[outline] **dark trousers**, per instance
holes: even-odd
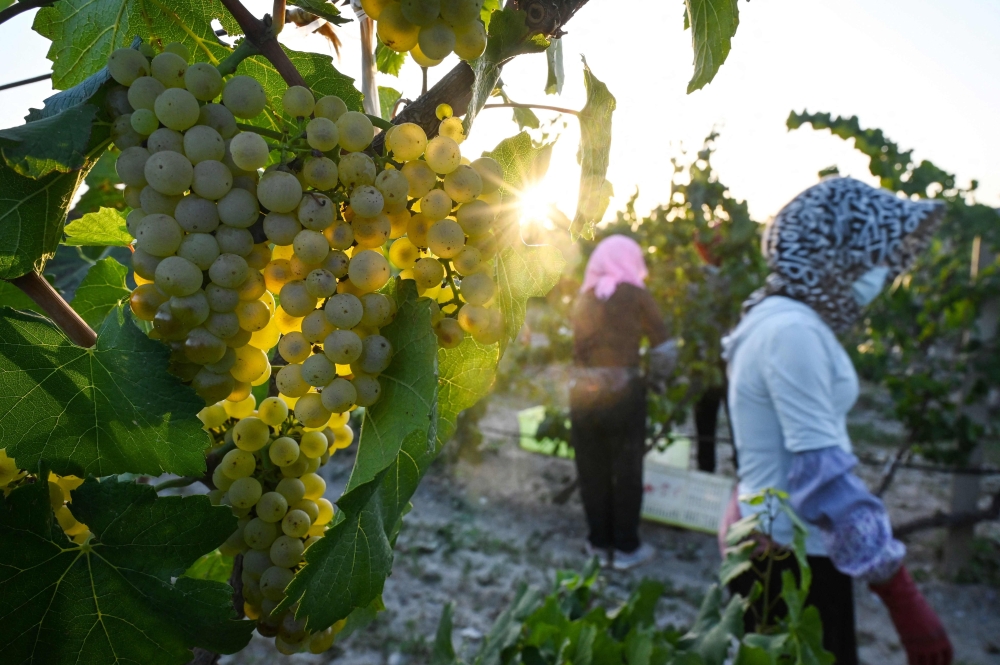
[[[629,382],[628,387],[617,394],[602,393],[598,398],[577,394],[571,390],[571,442],[574,447],[580,487],[590,532],[589,541],[596,548],[615,548],[624,552],[633,552],[640,544],[638,534],[642,497],[642,469],[645,435],[646,406],[645,383],[638,378]]]
[[[698,469],[705,472],[714,473],[716,469],[716,431],[719,407],[726,395],[726,386],[709,387],[694,406],[694,418],[697,437],[697,457]]]
[[[812,572],[812,582],[806,605],[815,605],[823,623],[823,647],[835,656],[835,665],[857,665],[858,659],[856,638],[852,579],[835,568],[828,557],[811,557],[807,558]],[[798,565],[792,555],[774,564],[770,584],[770,594],[773,599],[780,595],[782,572],[791,569],[798,579]],[[748,571],[730,583],[729,590],[747,597],[755,580],[761,579],[754,571]],[[745,616],[745,628],[748,632],[757,630],[756,620],[760,615],[763,597],[756,602],[756,615],[751,610]],[[782,617],[788,612],[784,602],[779,602],[775,610],[777,616]]]

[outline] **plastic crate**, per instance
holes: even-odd
[[[717,531],[733,489],[734,479],[694,470],[685,469],[659,463],[647,457],[644,463],[642,517],[650,520],[713,534]]]

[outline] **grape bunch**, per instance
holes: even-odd
[[[367,15],[377,22],[377,37],[389,48],[398,52],[409,52],[414,61],[422,67],[436,66],[453,51],[463,60],[472,60],[482,55],[486,48],[487,36],[481,17],[483,0],[362,0],[361,5]]]

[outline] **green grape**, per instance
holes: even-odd
[[[297,217],[302,226],[313,231],[321,231],[333,224],[334,219],[335,207],[330,199],[324,195],[309,191],[305,196],[302,196],[297,208]]]
[[[298,331],[293,332],[283,335],[278,344],[278,350],[282,357],[289,363],[293,364],[300,363],[308,357],[311,351],[311,346],[302,333]]]
[[[368,155],[360,152],[353,152],[341,157],[338,169],[340,181],[348,190],[360,185],[373,185],[376,175],[376,168],[374,163]]]
[[[286,567],[273,566],[261,573],[260,584],[261,593],[265,598],[276,602],[280,601],[284,598],[285,590],[295,574]]]
[[[212,312],[204,324],[207,330],[221,339],[227,340],[237,334],[239,327],[238,317],[232,312],[223,313],[219,312]],[[236,361],[239,362],[239,356]]]
[[[145,109],[140,109],[131,113],[131,123],[134,130],[141,136],[147,137],[159,128],[159,123],[153,111]]]
[[[435,333],[442,348],[449,349],[455,348],[461,344],[465,334],[458,322],[454,319],[448,318],[443,318],[435,328]]]
[[[232,187],[232,173],[222,162],[214,160],[205,160],[194,165],[191,189],[202,198],[212,200],[218,200],[227,194]]]
[[[179,132],[165,127],[161,127],[153,132],[146,140],[147,150],[152,154],[164,151],[172,151],[178,153],[183,154],[183,135]]]
[[[416,262],[419,258],[419,250],[406,236],[398,239],[390,246],[389,253],[389,261],[396,267],[402,270],[413,268]]]
[[[286,436],[276,439],[271,445],[268,452],[270,460],[276,465],[280,467],[288,466],[296,461],[299,456],[299,448],[294,439]]]
[[[370,375],[377,375],[384,371],[390,364],[393,350],[390,342],[384,337],[380,335],[370,335],[362,341],[363,348],[361,356],[357,359],[356,363],[362,373]]]
[[[138,248],[154,256],[165,257],[173,255],[180,246],[183,235],[183,231],[174,219],[166,215],[154,214],[145,216],[139,225],[136,244]]]
[[[381,246],[388,240],[392,229],[391,223],[387,215],[380,213],[375,217],[355,217],[352,224],[354,239],[360,249],[373,249]]]
[[[286,246],[292,244],[296,236],[302,229],[301,225],[293,215],[282,213],[270,213],[264,217],[263,229],[267,238],[276,245],[281,246]]]
[[[242,530],[239,529],[231,535],[219,548],[219,552],[225,556],[234,556],[241,553],[246,547],[245,543],[243,539]],[[236,512],[234,508],[234,515]]]
[[[164,92],[166,88],[161,82],[154,78],[149,76],[144,76],[135,80],[132,85],[128,88],[127,95],[128,102],[134,110],[138,110],[143,109],[152,111],[157,97]]]
[[[441,17],[451,25],[456,26],[468,23],[479,18],[482,5],[482,0],[441,0]]]
[[[290,212],[298,206],[302,198],[302,185],[296,177],[288,172],[275,170],[265,173],[259,181],[257,191],[258,199],[263,206],[272,212]]]
[[[484,24],[477,19],[466,23],[455,25],[454,29],[456,40],[454,51],[459,58],[470,61],[480,57],[485,51],[487,40],[487,36]]]
[[[349,330],[357,326],[363,317],[363,305],[360,299],[350,293],[341,293],[330,298],[325,305],[325,312],[329,321],[340,329]]]
[[[337,221],[329,228],[324,230],[324,235],[334,250],[345,250],[351,247],[354,243],[353,229],[351,225],[345,222]]]
[[[329,95],[320,98],[316,103],[313,114],[317,117],[323,117],[335,122],[348,110],[346,104],[340,97],[333,95]]]
[[[247,119],[253,118],[262,112],[266,106],[267,100],[264,90],[256,80],[249,76],[240,75],[232,77],[225,85],[222,94],[222,100],[227,109],[237,117]]]
[[[293,509],[288,511],[282,520],[281,525],[282,530],[285,535],[294,538],[301,538],[305,536],[311,525],[311,521],[308,515],[304,511],[296,509]]]
[[[470,165],[459,165],[455,170],[445,176],[444,181],[444,190],[452,199],[461,204],[472,202],[480,195],[482,188],[482,181],[479,175]]]
[[[224,474],[228,477],[234,480],[241,478],[249,477],[254,472],[256,465],[256,459],[252,453],[238,449],[233,449],[226,453],[220,463]]]
[[[237,255],[245,259],[252,251],[254,246],[252,233],[246,229],[242,229],[231,227],[224,225],[220,225],[215,232],[215,237],[220,249],[220,253]]]
[[[228,374],[218,374],[202,368],[192,380],[191,386],[206,402],[211,403],[217,402],[223,399],[231,393],[235,384],[234,379]]]
[[[448,174],[457,168],[461,162],[461,153],[458,145],[453,139],[439,135],[430,140],[425,151],[425,159],[428,165],[438,174]]]
[[[124,201],[129,208],[137,209],[141,208],[141,192],[144,187],[127,185],[124,189],[123,194]]]
[[[420,28],[406,20],[398,3],[394,3],[383,6],[376,25],[378,38],[389,48],[397,52],[405,52],[417,45]]]
[[[336,367],[326,356],[317,354],[309,357],[302,363],[301,374],[304,381],[315,387],[321,387],[326,385],[336,378]]]
[[[444,190],[438,189],[433,189],[420,199],[420,213],[434,222],[445,219],[450,214],[453,204],[452,200]]]
[[[427,144],[426,134],[420,126],[414,123],[403,123],[393,128],[392,145],[392,151],[395,158],[399,161],[407,162],[418,159],[423,153]]]
[[[222,77],[217,68],[208,63],[198,62],[189,66],[184,73],[183,81],[186,88],[195,98],[201,101],[210,101],[219,96],[223,88],[223,82]]]
[[[482,194],[490,194],[500,189],[503,185],[503,172],[498,162],[490,157],[481,157],[471,162],[470,166],[479,174],[482,181]]]
[[[210,308],[213,312],[225,313],[234,311],[239,302],[238,292],[233,289],[225,288],[213,283],[209,283],[205,288],[206,297],[208,301]]]
[[[285,284],[281,289],[279,295],[281,306],[287,313],[294,317],[303,317],[315,309],[317,303],[317,299],[310,295],[303,280],[294,280]]]
[[[164,48],[164,52],[169,52],[177,55],[185,62],[190,61],[191,57],[190,51],[188,49],[185,45],[179,42],[169,42]]]
[[[313,520],[313,524],[321,526],[329,523],[333,518],[335,513],[333,504],[327,499],[323,497],[321,497],[315,500],[318,508],[318,513]],[[325,435],[323,440],[326,440]]]
[[[112,122],[112,136],[114,141],[114,145],[120,150],[124,150],[130,147],[141,146],[143,142],[143,137],[136,132],[131,125],[131,112],[118,117]]]
[[[248,175],[234,175],[233,180],[233,189],[242,189],[250,193],[256,201],[257,178],[256,174],[252,174]]]
[[[212,103],[203,105],[200,110],[198,124],[208,126],[214,129],[225,139],[233,138],[237,134],[238,130],[235,119],[231,111],[226,107],[220,104]]]
[[[194,169],[189,160],[180,153],[169,151],[161,151],[149,156],[145,163],[144,170],[145,179],[151,186],[162,194],[171,195],[181,195],[191,186],[194,174]]]
[[[375,187],[371,185],[361,185],[354,188],[350,197],[350,204],[355,214],[360,217],[373,217],[382,212],[384,205],[384,201],[382,193]]]
[[[256,506],[256,512],[259,519],[267,523],[275,523],[281,520],[288,510],[288,503],[284,496],[276,491],[272,491],[262,495]],[[269,542],[265,547],[271,546]],[[278,534],[275,530],[275,538]],[[254,549],[265,549],[262,547]]]
[[[336,329],[326,318],[323,310],[316,310],[304,317],[301,323],[302,333],[310,343],[321,343],[325,337]]]
[[[184,236],[177,251],[177,255],[187,259],[196,265],[201,270],[208,270],[220,253],[219,246],[216,240],[211,234],[195,233]]]
[[[146,185],[145,166],[151,156],[147,149],[137,146],[128,148],[122,151],[115,163],[116,172],[120,180],[127,185],[142,187]]]
[[[293,249],[295,254],[303,263],[313,265],[321,263],[326,257],[330,249],[329,245],[325,237],[321,233],[308,229],[304,229],[295,236],[293,243]]]
[[[258,407],[258,416],[262,422],[268,425],[275,426],[281,425],[286,419],[288,414],[288,408],[284,401],[278,397],[266,397]]]
[[[490,260],[497,253],[497,241],[495,236],[491,233],[487,233],[479,237],[472,238],[469,244],[476,247],[480,252],[484,261]]]
[[[130,211],[126,218],[126,228],[130,235],[134,236],[137,234],[139,225],[146,215],[144,211],[140,209],[135,209]]]
[[[259,583],[260,578],[267,569],[271,567],[270,559],[266,552],[262,551],[265,548],[254,549],[252,548],[244,554],[243,561],[243,571],[251,576]],[[259,514],[261,502],[258,502],[257,509]],[[246,528],[244,528],[244,535],[246,532]],[[257,590],[259,591],[259,585]]]
[[[305,488],[304,498],[314,501],[323,496],[326,488],[326,483],[324,479],[315,473],[307,473],[300,478]]]
[[[249,270],[247,279],[237,289],[238,294],[241,301],[252,302],[261,299],[265,296],[266,288],[266,283],[261,273],[253,266],[249,266],[254,269]],[[266,303],[265,301],[265,305],[269,310],[273,310],[274,302]],[[255,245],[254,250],[256,251],[262,245]],[[269,252],[266,245],[263,245],[264,249]]]
[[[358,289],[363,292],[375,291],[383,287],[388,281],[391,274],[388,262],[380,252],[373,250],[364,250],[354,254],[350,260],[348,276],[352,284]]]
[[[453,116],[453,109],[450,105],[446,103],[442,103],[437,106],[435,110],[435,115],[438,120],[443,120],[449,118]]]
[[[452,263],[455,270],[461,275],[469,275],[479,269],[482,265],[482,256],[478,249],[472,246],[467,246],[455,256]]]
[[[199,326],[207,320],[211,313],[205,294],[200,290],[188,296],[172,296],[169,300],[169,307],[175,318],[187,327]]]
[[[452,258],[465,248],[465,235],[460,225],[451,219],[444,219],[433,224],[428,231],[428,247],[437,256],[443,258]]]
[[[209,278],[216,284],[226,288],[237,289],[246,279],[249,268],[244,258],[233,254],[221,254],[213,263],[209,270]]]
[[[415,25],[422,26],[429,24],[438,18],[440,4],[439,0],[401,0],[400,5],[400,9],[404,18],[411,23]]]
[[[378,380],[374,377],[363,375],[358,375],[351,381],[357,392],[356,405],[366,407],[373,405],[381,397],[381,388]]]
[[[491,318],[489,310],[482,306],[470,304],[466,304],[459,310],[457,319],[459,324],[465,332],[475,335],[483,332],[490,326]]]
[[[363,150],[369,146],[374,136],[374,127],[370,119],[364,113],[349,111],[339,117],[335,124],[339,134],[339,145],[345,150],[352,152]]]
[[[278,537],[272,545],[270,549],[270,556],[272,561],[276,566],[284,568],[290,568],[296,565],[301,561],[304,550],[304,545],[300,539],[282,535]]]
[[[215,363],[224,357],[227,348],[225,342],[201,327],[196,327],[189,332],[184,344],[185,354],[190,361],[201,365]]]
[[[174,196],[170,196],[162,194],[150,186],[143,187],[139,195],[139,204],[145,214],[164,214],[172,216],[175,214],[178,205],[182,199],[180,195]]]
[[[179,200],[176,205],[174,216],[179,225],[188,233],[211,233],[219,227],[219,217],[216,203],[194,195],[189,195]]]
[[[376,329],[385,326],[392,321],[394,314],[392,300],[383,294],[377,293],[369,293],[363,295],[360,299],[362,303],[364,313],[360,322],[360,325],[366,328]]]
[[[337,164],[327,157],[312,157],[307,160],[302,171],[302,175],[307,185],[318,190],[328,190],[333,188],[337,185],[339,177]]]
[[[198,101],[191,93],[183,88],[169,88],[156,98],[154,106],[155,113],[160,122],[165,126],[176,131],[183,131],[195,125],[200,116],[200,109]]]
[[[256,332],[265,328],[270,321],[270,311],[265,303],[256,300],[248,302],[242,302],[237,307],[235,311],[241,328],[252,332]]]
[[[351,330],[336,330],[325,337],[323,344],[324,352],[327,358],[334,363],[342,365],[348,365],[356,360],[362,354],[363,344],[359,336]]]
[[[120,85],[114,85],[109,88],[105,97],[105,107],[112,118],[132,112],[134,110],[128,99],[128,88]]]
[[[461,284],[461,292],[462,296],[469,304],[481,306],[484,305],[492,299],[496,293],[496,286],[491,277],[486,272],[479,272],[464,277]]]
[[[225,141],[217,131],[207,125],[195,125],[186,131],[184,135],[184,155],[194,164],[209,160],[221,161],[225,155]]]
[[[293,117],[303,118],[312,115],[315,107],[315,100],[311,92],[308,88],[301,86],[291,86],[284,91],[282,99],[282,107],[287,114]]]
[[[239,509],[250,509],[255,505],[261,496],[262,492],[262,488],[259,482],[255,478],[249,477],[241,477],[234,482],[227,492],[228,497],[232,506]],[[242,451],[229,451],[232,452],[239,452],[248,455],[253,459],[253,455]]]
[[[259,135],[253,132],[241,132],[232,137],[229,148],[234,162],[239,168],[249,172],[266,166],[269,155],[269,151],[266,141]]]
[[[255,417],[246,417],[237,422],[233,429],[233,441],[237,448],[250,452],[254,452],[261,449],[266,446],[269,440],[271,432],[268,424],[259,418]]]
[[[234,349],[227,346],[226,352],[220,361],[206,365],[209,370],[218,373],[225,373],[229,372],[237,360],[237,356]]]
[[[378,211],[384,210],[389,211],[397,211],[405,208],[409,186],[409,182],[404,174],[397,170],[386,169],[376,177],[374,187],[379,194],[382,201]],[[351,204],[357,214],[364,216],[372,216],[376,213],[368,214],[362,213],[354,204],[354,195],[362,186],[352,191]]]
[[[338,126],[330,119],[323,117],[316,117],[307,123],[306,132],[307,142],[310,147],[321,152],[326,152],[332,150],[338,145],[339,139],[339,133]]]
[[[235,480],[224,473],[224,467],[220,464],[215,467],[212,476],[212,481],[215,487],[223,491],[226,492]],[[224,423],[228,418],[223,409],[223,413],[225,417],[222,422]]]
[[[310,295],[318,299],[323,298],[327,298],[336,293],[337,285],[337,278],[328,270],[320,268],[310,272],[305,281],[307,290]]]
[[[289,478],[287,477],[280,480],[277,485],[275,491],[284,496],[289,505],[293,505],[300,501],[304,498],[306,489],[304,484],[299,478]]]
[[[334,442],[334,446],[338,449],[344,449],[350,446],[354,437],[354,432],[349,426],[345,425],[333,430]]]
[[[495,217],[493,210],[488,204],[480,200],[475,200],[461,205],[456,214],[456,218],[466,235],[472,238],[477,238],[489,233],[492,224]]]
[[[437,177],[434,171],[425,161],[419,160],[415,160],[406,162],[401,170],[401,172],[407,179],[409,185],[408,196],[412,198],[420,198],[432,191],[437,182]]]
[[[264,550],[269,548],[280,534],[278,527],[275,520],[265,520],[260,517],[260,499],[257,503],[258,517],[250,521],[244,529],[243,537],[247,545],[254,550]],[[264,497],[274,493],[262,494],[261,500]]]
[[[451,26],[443,20],[437,19],[419,29],[418,42],[420,50],[426,57],[436,60],[441,60],[453,51],[456,43],[456,35]]]
[[[157,289],[154,284],[141,284],[135,289],[131,293],[129,301],[130,307],[135,316],[141,320],[148,321],[152,321],[158,308],[166,301],[166,296]]]
[[[427,289],[440,285],[445,275],[445,270],[442,264],[435,258],[426,257],[418,260],[413,268],[414,278],[417,284],[420,289]]]
[[[295,416],[301,423],[307,427],[321,427],[327,423],[332,413],[323,406],[320,395],[316,393],[308,393],[302,397],[296,402],[294,410]],[[307,498],[309,498],[309,484],[305,480],[307,489]]]
[[[251,383],[267,372],[270,366],[266,355],[262,350],[244,344],[236,349],[237,360],[230,372],[235,380]],[[211,316],[231,316],[228,314],[221,314],[215,313]],[[250,335],[247,331],[243,331],[247,340]]]
[[[429,57],[423,53],[419,44],[410,49],[409,53],[414,62],[415,62],[421,67],[429,68],[430,67],[434,67],[440,64],[444,59],[434,59]]]
[[[140,249],[136,248],[132,255],[132,263],[135,273],[148,280],[154,278],[155,271],[162,259],[149,254]]]
[[[187,63],[185,59],[173,53],[165,51],[154,57],[151,62],[151,75],[169,89],[178,88],[184,88],[184,75],[187,69]]]
[[[220,221],[228,226],[244,229],[251,227],[257,220],[259,216],[257,201],[253,194],[244,189],[232,189],[217,201],[217,211]]]
[[[303,433],[300,443],[300,452],[310,459],[320,458],[323,454],[327,452],[328,446],[327,440],[322,432],[313,431]],[[318,516],[310,514],[310,520],[315,521]]]
[[[279,370],[276,376],[276,385],[280,393],[292,397],[300,397],[306,394],[310,388],[309,384],[304,381],[301,374],[301,365],[297,364],[289,364]]]
[[[149,75],[150,67],[148,60],[138,51],[128,48],[121,48],[114,51],[110,56],[107,64],[110,75],[119,83],[126,86],[132,85],[138,78]]]

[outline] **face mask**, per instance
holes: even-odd
[[[852,294],[856,302],[863,307],[869,304],[879,295],[883,288],[889,272],[889,268],[880,266],[871,269],[858,278],[852,285]]]

